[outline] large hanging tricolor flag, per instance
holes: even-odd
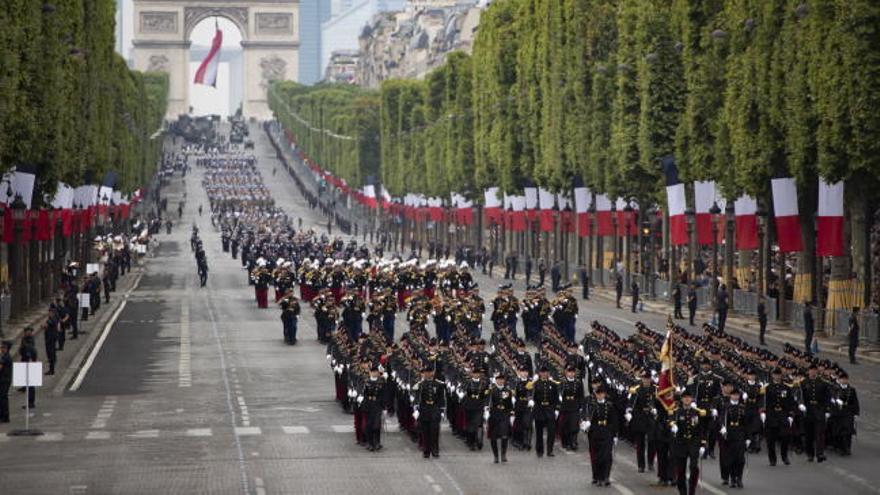
[[[219,26],[215,26],[215,33],[210,51],[206,57],[202,62],[196,72],[194,80],[194,84],[199,84],[216,87],[217,76],[218,72],[220,57],[220,51],[222,44],[222,32],[219,28]]]
[[[667,333],[659,355],[659,360],[661,364],[661,368],[658,380],[656,396],[667,411],[671,411],[674,407],[675,403],[675,399],[671,396],[666,396],[670,392],[674,392],[675,388],[674,377],[674,362],[672,354],[672,346],[671,341],[672,333],[670,329]]]
[[[822,256],[843,256],[844,252],[844,185],[842,181],[830,184],[819,178],[819,197],[817,221],[817,255]]]
[[[555,196],[549,191],[543,188],[538,188],[538,196],[540,212],[540,230],[543,232],[549,232],[553,231],[554,225],[553,210],[555,203]]]
[[[796,184],[794,178],[780,178],[771,180],[771,188],[772,192],[778,245],[781,252],[798,252],[802,250],[802,242],[800,221],[798,209]]]
[[[711,245],[713,242],[712,216],[709,212],[713,204],[717,203],[720,208],[721,204],[717,201],[718,197],[714,181],[694,181],[694,187],[697,242],[701,245]]]
[[[589,217],[589,209],[591,200],[591,196],[588,188],[584,187],[582,180],[578,177],[575,182],[575,186],[573,191],[574,195],[575,209],[577,216],[578,232],[580,237],[585,237],[591,235]]]
[[[597,235],[600,236],[610,236],[614,234],[612,219],[611,202],[606,194],[599,194],[595,195]]]
[[[754,197],[743,195],[734,201],[736,233],[736,248],[739,250],[750,250],[759,248],[758,235],[757,210],[757,203]]]
[[[538,209],[538,188],[529,181],[524,187],[525,205],[525,209],[529,222],[536,220],[538,216],[537,207]]]
[[[661,165],[663,169],[666,180],[667,204],[669,219],[669,225],[670,241],[672,245],[677,246],[683,245],[688,243],[687,231],[686,204],[685,185],[679,181],[677,167],[673,156],[666,156],[661,161]]]
[[[484,190],[484,212],[489,224],[501,225],[504,213],[503,213],[501,201],[498,195],[499,191],[499,187],[491,187]]]

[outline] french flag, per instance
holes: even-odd
[[[511,220],[511,230],[515,232],[524,232],[527,227],[526,200],[526,196],[510,196],[511,214],[510,212]]]
[[[737,250],[752,250],[759,248],[758,235],[757,206],[755,198],[747,195],[743,195],[734,201],[736,236],[735,241]]]
[[[484,192],[484,209],[486,218],[489,224],[501,225],[503,221],[502,203],[498,196],[499,188],[497,187],[489,187]]]
[[[196,72],[194,80],[194,84],[199,84],[216,87],[217,77],[220,59],[220,51],[222,44],[222,31],[216,26],[211,48],[207,56],[202,62]]]
[[[602,236],[610,236],[614,235],[614,232],[612,220],[611,201],[606,194],[597,194],[595,198],[596,204],[596,213],[597,235]]]
[[[632,211],[626,212],[627,201],[622,198],[617,198],[615,206],[616,206],[616,211],[619,237],[624,237],[628,235],[632,236],[636,234],[638,230],[637,219],[637,205],[633,200],[632,205]]]
[[[684,245],[688,243],[687,228],[687,219],[685,214],[686,206],[685,185],[681,183],[666,186],[669,216],[670,242],[676,246]]]
[[[530,183],[524,187],[525,205],[525,210],[529,221],[535,221],[538,216],[537,210],[538,208],[538,188]]]
[[[697,241],[700,245],[713,245],[712,232],[712,216],[709,212],[713,204],[717,199],[715,181],[696,181],[694,184],[696,223]]]
[[[578,232],[580,237],[585,237],[591,235],[590,228],[589,216],[590,194],[589,190],[580,183],[574,189],[574,195],[575,209],[577,216]]]
[[[576,224],[574,220],[574,213],[572,210],[569,198],[560,193],[556,195],[557,205],[559,211],[561,230],[566,233],[574,233],[575,231]]]
[[[819,178],[819,197],[817,223],[817,255],[822,256],[844,256],[844,185],[842,181],[830,184]]]
[[[375,185],[364,185],[363,190],[364,204],[370,208],[376,209],[377,205],[377,202],[375,189]]]
[[[798,252],[802,250],[802,237],[798,209],[796,184],[794,178],[779,178],[771,180],[771,188],[772,192],[778,245],[781,252]]]
[[[427,199],[427,204],[428,214],[431,221],[435,222],[439,222],[443,221],[443,202],[441,198],[436,197],[432,197]]]
[[[542,188],[539,188],[538,193],[540,213],[540,230],[543,232],[551,232],[554,227],[553,211],[555,200],[554,195],[550,192]]]
[[[456,220],[459,225],[471,225],[473,221],[473,209],[472,202],[466,199],[464,196],[457,193],[452,193],[452,202],[456,209]]]

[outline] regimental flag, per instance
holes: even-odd
[[[195,74],[194,83],[210,86],[216,88],[216,84],[220,58],[220,51],[222,44],[222,32],[219,28],[219,26],[215,26],[215,33],[210,51],[197,70]]]
[[[486,218],[491,226],[493,224],[502,225],[504,215],[502,209],[502,204],[498,195],[499,191],[499,187],[489,187],[484,192],[484,210]]]
[[[842,181],[830,184],[819,178],[819,197],[817,221],[817,255],[822,256],[844,256],[844,185]]]
[[[669,392],[674,392],[675,388],[674,377],[674,359],[672,353],[672,346],[671,339],[673,334],[671,330],[668,330],[659,355],[659,360],[661,364],[661,369],[658,378],[656,397],[669,413],[675,407],[675,401],[674,396],[668,399],[663,397]]]
[[[779,178],[771,180],[777,238],[778,245],[781,252],[798,252],[802,250],[802,242],[800,222],[798,210],[796,184],[794,178]]]
[[[759,248],[758,237],[757,206],[755,198],[743,194],[740,198],[736,199],[734,203],[736,230],[736,250],[750,250]]]
[[[580,237],[585,237],[591,235],[589,217],[589,208],[591,199],[589,190],[583,186],[582,182],[578,181],[574,188],[574,194],[575,210],[577,215],[578,233]]]

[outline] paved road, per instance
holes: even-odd
[[[265,493],[445,493],[449,494],[609,492],[625,495],[651,492],[674,493],[650,487],[654,476],[636,473],[632,448],[622,443],[617,449],[611,488],[592,488],[586,453],[566,454],[560,448],[556,459],[536,459],[533,454],[512,451],[507,465],[493,465],[490,452],[472,453],[448,433],[441,437],[441,459],[423,461],[412,442],[389,427],[381,454],[372,454],[354,444],[351,418],[333,402],[333,381],[321,346],[314,341],[314,321],[307,309],[301,321],[301,345],[290,347],[283,344],[277,310],[258,310],[239,263],[220,252],[219,236],[211,227],[208,217],[195,213],[199,202],[207,205],[197,171],[187,178],[188,204],[181,226],[171,236],[160,235],[160,247],[116,320],[79,389],[41,400],[38,424],[47,434],[37,439],[0,437],[0,485],[3,493],[152,493],[260,494]],[[877,367],[861,366],[853,381],[862,394],[864,412],[853,458],[831,457],[827,464],[807,464],[803,457],[794,457],[792,466],[769,468],[764,456],[750,456],[744,490],[722,490],[716,462],[704,462],[706,484],[702,493],[843,493],[880,493],[875,463],[880,456]],[[627,335],[637,318],[658,328],[664,324],[663,316],[623,312],[602,301],[582,304],[579,332],[594,318]],[[292,181],[279,169],[277,176],[266,181],[281,206],[306,224],[325,225],[297,194]],[[211,271],[207,288],[199,288],[188,240],[188,224],[201,225]],[[271,178],[275,155],[262,134],[254,128],[257,151],[265,177]],[[497,282],[479,276],[485,294],[491,294]]]

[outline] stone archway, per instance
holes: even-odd
[[[287,0],[133,0],[135,21],[133,45],[134,68],[138,70],[168,72],[170,82],[167,118],[175,118],[189,109],[189,84],[190,80],[189,61],[190,36],[195,26],[205,19],[218,16],[228,19],[238,27],[242,36],[243,68],[243,85],[242,106],[244,115],[261,119],[271,119],[271,112],[268,107],[267,90],[269,82],[275,80],[296,80],[298,72],[299,22],[299,2]]]

